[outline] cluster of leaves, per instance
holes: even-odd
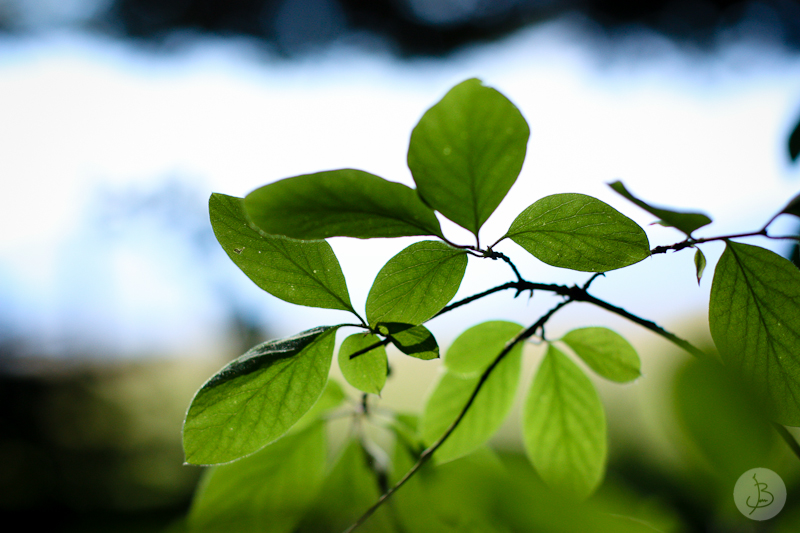
[[[657,208],[633,196],[619,181],[610,187],[686,236],[685,241],[652,249],[643,228],[608,204],[584,194],[566,193],[542,197],[520,213],[503,236],[482,249],[478,233],[516,181],[525,157],[530,129],[518,109],[500,93],[472,78],[454,87],[420,119],[411,136],[407,159],[416,190],[359,170],[345,169],[292,177],[261,187],[242,198],[213,194],[208,205],[216,239],[236,265],[263,290],[289,303],[351,312],[358,323],[316,327],[288,338],[260,344],[225,367],[200,388],[190,405],[183,428],[186,462],[206,466],[237,462],[214,469],[200,491],[189,522],[201,531],[233,516],[252,522],[237,529],[278,531],[313,530],[347,508],[355,521],[382,492],[390,495],[434,455],[441,470],[448,461],[488,461],[481,450],[507,417],[519,385],[524,342],[534,337],[547,344],[546,353],[526,392],[522,420],[525,450],[540,479],[561,494],[578,501],[591,495],[603,480],[607,453],[606,418],[594,384],[570,354],[599,376],[615,382],[628,382],[640,376],[640,359],[631,345],[613,330],[596,327],[578,328],[557,339],[544,339],[544,325],[554,313],[573,301],[589,302],[634,321],[701,357],[704,353],[659,326],[591,295],[587,290],[599,273],[624,268],[657,253],[693,247],[698,282],[707,262],[697,245],[723,239],[727,247],[715,270],[710,303],[711,333],[724,363],[760,395],[772,420],[784,425],[800,426],[800,271],[787,260],[766,249],[730,240],[735,237],[768,236],[767,227],[781,213],[800,215],[797,198],[756,233],[697,239],[692,233],[712,222],[706,215]],[[365,396],[382,392],[388,373],[386,346],[390,343],[406,355],[425,360],[439,358],[439,346],[425,323],[442,313],[504,289],[551,291],[563,299],[530,326],[494,320],[470,327],[453,342],[443,358],[444,370],[418,419],[396,415],[385,421],[398,442],[390,466],[379,467],[381,454],[357,431],[327,476],[323,419],[343,404],[343,393],[328,378],[339,328],[360,329],[342,341],[337,360],[346,381],[366,394],[352,416],[373,420]],[[354,309],[338,259],[325,239],[340,236],[357,238],[428,237],[395,254],[379,271],[366,298],[364,318]],[[551,266],[595,273],[582,288],[527,282],[507,256],[494,249],[507,238]],[[470,259],[501,259],[510,264],[517,279],[453,304]],[[446,508],[422,513],[421,495],[399,492],[395,506],[408,531],[449,530]],[[474,234],[475,244],[455,244],[444,236],[436,212]],[[376,530],[392,531],[384,521],[398,520],[384,508],[371,519]],[[332,497],[337,487],[348,487],[346,496]],[[458,477],[439,473],[445,485]]]

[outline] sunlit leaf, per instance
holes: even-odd
[[[370,325],[393,322],[419,325],[431,318],[449,302],[457,292],[466,269],[467,263],[466,252],[437,241],[422,241],[406,248],[389,260],[379,272],[369,292],[366,304],[366,315]]]
[[[561,340],[571,348],[589,367],[602,377],[617,382],[629,382],[641,376],[641,364],[638,355],[633,347],[621,336],[608,328],[598,327],[587,327],[573,330],[567,333]]]
[[[468,329],[459,335],[447,350],[444,360],[445,367],[451,372],[466,377],[482,373],[501,352],[509,341],[522,331],[523,327],[516,323],[504,321],[490,321],[479,324]],[[521,351],[523,345],[519,343],[512,350]]]
[[[480,228],[500,203],[516,180],[524,161],[529,134],[527,123],[518,110],[505,96],[493,89],[482,85],[479,79],[469,79],[455,86],[435,105],[426,112],[412,132],[408,154],[408,164],[418,188],[418,193],[425,202],[448,218],[477,235]]]
[[[505,419],[513,403],[519,381],[521,366],[521,350],[514,349],[495,367],[457,428],[437,451],[434,456],[437,461],[444,462],[463,456],[477,449],[493,436]],[[441,437],[459,415],[479,383],[480,376],[463,377],[458,374],[448,371],[443,373],[426,401],[421,422],[421,434],[426,445],[430,445]]]
[[[187,462],[195,464],[217,464],[229,462],[253,453],[281,436],[309,410],[322,393],[326,383],[333,354],[336,327],[324,326],[305,331],[293,337],[268,342],[255,347],[226,366],[203,385],[193,398],[184,422],[183,443]]]
[[[300,432],[285,437],[250,456],[234,463],[215,467],[208,472],[193,502],[188,519],[190,531],[200,533],[225,533],[234,531],[238,533],[288,533],[292,531],[306,512],[315,497],[324,477],[327,449],[324,424],[317,423]]]
[[[282,300],[300,305],[353,311],[344,277],[337,259],[329,244],[324,241],[299,242],[280,237],[264,235],[251,228],[245,215],[242,199],[215,193],[208,199],[211,224],[217,239],[231,260],[259,287]]]
[[[439,357],[439,349],[437,341],[431,332],[425,327],[421,325],[417,326],[413,326],[409,324],[397,323],[383,323],[379,325],[379,330],[390,338],[391,342],[403,353],[419,359],[426,360],[435,359]]]
[[[523,436],[527,454],[543,480],[551,487],[576,499],[588,497],[598,486],[604,474],[607,451],[605,414],[599,397],[592,383],[574,362],[551,345],[536,374],[523,406]]]
[[[675,228],[689,235],[694,231],[713,222],[710,218],[704,214],[693,212],[683,212],[665,209],[652,206],[637,198],[630,193],[620,181],[617,181],[609,184],[611,188],[624,197],[641,208],[660,218],[659,222],[663,225]]]
[[[707,265],[707,262],[705,256],[699,248],[697,248],[694,257],[694,261],[696,272],[696,277],[699,285],[705,269]]]
[[[386,381],[387,371],[387,357],[385,346],[381,344],[381,339],[373,334],[363,333],[357,333],[346,338],[339,349],[338,362],[343,375],[352,386],[364,392],[376,394],[380,393]],[[350,356],[373,346],[373,348],[352,358]]]
[[[245,208],[248,216],[255,225],[267,234],[282,235],[297,239],[321,239],[337,236],[364,238],[428,235],[442,236],[440,226],[433,211],[421,202],[414,190],[402,184],[387,181],[367,172],[351,169],[342,169],[292,177],[272,183],[255,190],[245,197]]]
[[[717,264],[712,284],[709,309],[709,319],[712,337],[726,365],[732,367],[752,389],[763,395],[776,421],[789,426],[800,426],[800,272],[791,262],[764,248],[728,241],[725,250]]]
[[[317,421],[327,412],[337,408],[345,402],[346,396],[340,384],[333,379],[329,379],[322,393],[319,398],[309,410],[290,428],[289,433],[300,431]]]
[[[526,209],[516,218],[505,236],[511,239],[543,262],[554,266],[582,271],[603,272],[620,268],[639,262],[650,255],[648,239],[642,228],[610,206],[592,197],[581,194],[566,193],[548,196],[537,201]]]

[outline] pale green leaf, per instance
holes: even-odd
[[[500,361],[489,376],[457,428],[437,451],[434,456],[437,461],[443,462],[452,460],[470,453],[480,447],[500,428],[514,401],[521,371],[521,349],[514,349]],[[420,432],[426,445],[430,445],[442,436],[456,419],[475,390],[480,380],[480,376],[463,377],[455,373],[446,371],[440,377],[424,406]]]
[[[488,321],[469,328],[458,336],[447,350],[443,363],[450,372],[466,377],[479,375],[486,369],[512,339],[523,330],[522,326],[513,322],[501,321]],[[523,345],[519,342],[512,350],[521,351]]]
[[[379,272],[369,292],[366,304],[366,315],[370,325],[393,322],[419,325],[431,318],[447,304],[457,292],[466,269],[467,263],[466,252],[437,241],[422,241],[406,248],[389,260]]]
[[[725,364],[734,369],[752,389],[763,395],[776,421],[789,426],[800,426],[800,272],[791,262],[764,248],[729,241],[717,265],[712,284],[709,308],[709,320],[712,337]]]
[[[343,375],[352,386],[364,392],[376,394],[380,393],[386,381],[387,373],[387,357],[385,346],[381,344],[381,339],[373,334],[365,333],[356,333],[346,338],[339,349],[338,362]],[[353,358],[349,357],[370,347],[374,348]]]
[[[300,432],[284,437],[256,453],[237,462],[212,468],[207,474],[193,502],[188,518],[190,531],[198,533],[261,533],[265,531],[272,533],[287,533],[292,532],[315,498],[324,478],[327,449],[324,424],[317,423]]]
[[[344,277],[337,259],[329,244],[324,241],[295,241],[280,237],[265,235],[250,227],[244,211],[242,199],[215,193],[208,199],[211,224],[217,239],[231,260],[259,287],[282,300],[300,305],[353,311]]]
[[[439,357],[439,349],[437,341],[431,332],[425,327],[421,325],[413,326],[409,324],[397,323],[381,323],[378,328],[383,334],[388,336],[392,343],[403,353],[419,359],[426,360],[435,359]]]
[[[637,224],[608,205],[590,196],[572,193],[565,193],[548,196],[537,201],[526,209],[516,218],[505,236],[510,238],[540,260],[553,266],[591,272],[603,272],[620,268],[639,262],[650,255],[649,244],[646,234]]]
[[[585,499],[596,489],[603,477],[607,453],[606,421],[602,403],[592,383],[574,362],[557,349],[551,345],[536,374],[523,406],[523,437],[527,453],[542,479],[550,486],[575,499]]]
[[[250,220],[265,233],[306,240],[342,236],[365,238],[428,235],[442,236],[440,225],[433,211],[422,202],[413,189],[399,183],[390,182],[367,172],[351,169],[343,169],[287,178],[262,187],[248,194],[245,199],[245,209]]]
[[[408,164],[418,188],[418,193],[425,202],[448,218],[477,235],[480,228],[498,206],[516,180],[524,161],[529,134],[527,123],[519,111],[505,96],[493,89],[482,85],[479,79],[469,79],[455,86],[435,105],[426,112],[412,132],[408,154]]]
[[[300,431],[317,421],[327,412],[332,410],[342,405],[347,397],[339,383],[333,379],[329,379],[322,393],[319,398],[309,410],[290,428],[289,432],[293,432]]]
[[[333,354],[336,327],[324,326],[303,332],[293,337],[268,342],[255,347],[226,366],[203,385],[193,398],[184,422],[183,443],[187,462],[194,464],[217,464],[229,462],[251,454],[283,435],[314,405],[325,387]]]
[[[699,248],[697,248],[694,257],[694,261],[696,273],[696,277],[699,285],[703,274],[706,267],[707,263],[705,256]]]
[[[621,336],[608,328],[600,327],[587,327],[573,330],[567,333],[561,340],[571,348],[587,365],[599,375],[607,379],[617,382],[629,382],[641,376],[641,365],[639,357],[634,348]]]
[[[660,218],[659,223],[665,226],[673,227],[689,235],[696,230],[713,222],[709,217],[701,213],[689,212],[683,212],[654,207],[635,197],[630,193],[620,181],[617,181],[609,184],[612,189],[630,201],[646,211]]]

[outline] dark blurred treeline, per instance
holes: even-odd
[[[695,47],[712,49],[726,38],[751,38],[775,41],[794,49],[800,48],[800,0],[654,0],[646,2],[631,0],[87,0],[65,3],[84,7],[69,9],[63,7],[46,11],[32,9],[31,5],[42,3],[23,0],[8,0],[0,4],[0,27],[11,31],[36,24],[36,19],[72,23],[103,30],[127,38],[157,43],[176,33],[189,32],[234,36],[241,35],[255,38],[281,54],[290,56],[338,41],[344,41],[391,50],[401,56],[442,55],[467,44],[497,39],[523,27],[564,16],[575,16],[591,21],[611,37],[644,29],[652,30]]]

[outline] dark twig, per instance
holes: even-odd
[[[771,422],[773,426],[781,437],[798,458],[800,458],[800,445],[789,431],[781,424],[775,422]]]
[[[351,360],[374,349],[378,347],[387,345],[390,341],[390,338],[386,338],[373,344],[355,352],[349,356],[350,361]]]

